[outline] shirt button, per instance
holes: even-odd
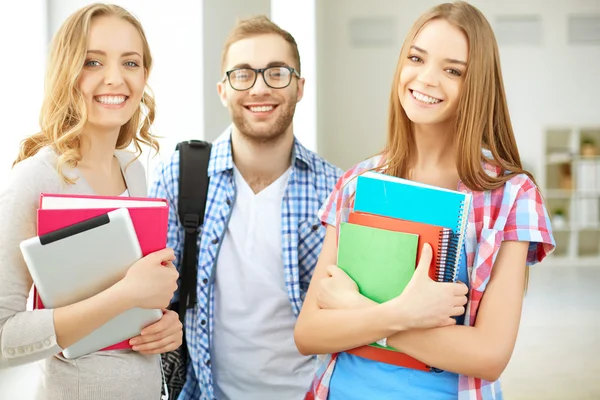
[[[216,244],[220,241],[218,240],[220,239],[216,238],[212,240],[212,244]]]
[[[9,349],[8,351],[7,349],[7,354],[10,356],[14,356],[15,354],[15,350],[13,349]]]
[[[206,320],[202,319],[204,320],[201,320],[201,324],[202,326],[206,325]]]
[[[42,343],[41,342],[37,342],[35,345],[37,349],[42,349],[43,347]]]
[[[208,359],[205,364],[206,364],[206,366],[210,367],[211,365],[211,361],[212,360]]]
[[[43,342],[44,346],[45,346],[49,347],[51,344],[50,340],[49,339],[45,339]]]
[[[208,283],[208,279],[206,278],[205,278],[202,280],[203,284],[207,284]]]
[[[20,347],[18,347],[17,351],[19,354],[23,354],[24,353],[24,349],[21,345]]]
[[[231,201],[228,197],[228,199],[226,199],[226,203],[228,206],[231,205]]]
[[[315,231],[317,231],[319,229],[319,225],[316,225],[316,224],[312,226],[312,230]]]

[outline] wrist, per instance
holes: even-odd
[[[402,299],[398,297],[383,303],[380,305],[382,309],[383,317],[387,322],[388,320],[390,330],[397,332],[405,331],[410,329],[412,324],[411,325],[410,315],[408,311],[404,305]]]
[[[375,306],[378,304],[377,303],[369,299],[358,292],[355,292],[350,298],[348,302],[348,308],[353,309],[369,307]]]
[[[126,311],[132,308],[137,307],[136,301],[131,294],[131,290],[128,289],[126,284],[123,279],[122,279],[109,288],[110,295],[109,297],[114,301]]]
[[[407,331],[400,331],[386,338],[386,343],[387,347],[391,347],[397,351],[403,352],[407,352],[406,351],[403,340],[401,338],[405,337],[406,334],[410,332]]]

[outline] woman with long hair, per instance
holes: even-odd
[[[498,399],[502,397],[498,379],[510,359],[516,339],[527,278],[527,267],[541,261],[555,246],[547,211],[531,174],[523,169],[510,120],[502,78],[497,44],[489,23],[479,10],[465,2],[440,4],[422,15],[410,30],[400,53],[391,92],[387,143],[382,153],[358,164],[344,175],[320,212],[320,217],[327,230],[323,248],[295,330],[296,344],[302,354],[323,354],[309,397],[320,399]],[[462,283],[436,283],[426,275],[431,259],[431,248],[426,244],[412,280],[400,296],[379,305],[361,295],[352,279],[336,266],[337,237],[340,224],[347,221],[352,210],[357,176],[369,170],[470,194],[472,198],[458,278]],[[347,351],[376,341],[405,353],[433,368],[428,371],[407,368],[356,356]]]
[[[175,349],[181,344],[182,327],[175,312],[165,311],[161,319],[132,340],[133,349],[100,351],[74,359],[63,358],[61,351],[78,341],[116,316],[131,308],[166,308],[176,290],[178,274],[172,263],[174,256],[172,249],[164,249],[148,255],[130,267],[125,277],[106,290],[90,298],[64,307],[26,311],[26,302],[32,286],[32,280],[19,249],[20,242],[37,234],[36,214],[40,193],[55,193],[112,196],[146,196],[146,180],[143,165],[137,160],[143,143],[158,150],[158,144],[150,133],[155,111],[154,101],[147,89],[147,81],[152,65],[152,58],[144,32],[138,20],[120,6],[93,4],[77,11],[66,20],[53,39],[45,84],[45,96],[40,118],[41,130],[23,141],[8,182],[0,193],[0,344],[0,368],[44,360],[42,378],[38,393],[39,399],[159,399],[161,392],[160,353]],[[133,144],[138,156],[125,149]]]

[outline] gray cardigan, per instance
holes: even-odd
[[[160,398],[161,377],[159,356],[147,356],[128,350],[120,350],[99,352],[71,360],[64,359],[59,353],[63,350],[57,345],[52,309],[26,311],[27,300],[32,286],[32,279],[23,260],[19,247],[21,241],[36,235],[36,211],[38,207],[40,193],[95,194],[76,168],[64,170],[69,176],[78,178],[74,185],[63,184],[56,170],[57,154],[50,148],[44,148],[34,156],[19,163],[12,169],[8,182],[3,183],[0,192],[0,369],[45,359],[42,377],[37,398],[45,400],[106,400],[110,399],[147,400]],[[115,155],[120,163],[130,196],[146,197],[146,183],[143,165],[137,160],[131,163],[133,156],[131,152],[117,151]]]

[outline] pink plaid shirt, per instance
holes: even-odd
[[[526,263],[530,266],[541,261],[554,250],[555,245],[548,214],[539,191],[531,179],[523,174],[511,178],[504,186],[492,191],[473,192],[460,181],[458,191],[473,194],[472,208],[469,213],[465,244],[466,248],[468,272],[470,277],[470,291],[465,316],[464,325],[474,326],[479,305],[490,277],[493,265],[503,240],[522,241],[530,242]],[[339,228],[339,223],[347,221],[354,204],[353,200],[356,187],[356,176],[368,170],[378,167],[382,162],[382,156],[376,156],[357,165],[344,174],[319,212],[319,216],[322,222]],[[491,382],[469,376],[459,375],[458,400],[494,400],[502,398],[502,394],[499,381]],[[318,355],[318,368],[307,399],[326,400],[328,396],[329,384],[335,366],[337,354]],[[500,173],[499,168],[485,162],[484,167],[488,174],[496,176]]]

